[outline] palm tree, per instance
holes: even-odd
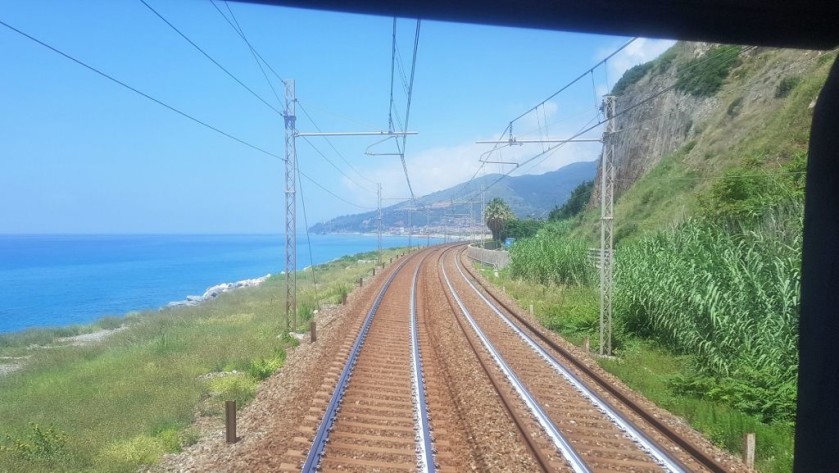
[[[514,214],[508,204],[501,198],[495,196],[487,205],[485,209],[485,223],[492,233],[493,240],[498,241],[500,240],[507,223],[514,218]]]

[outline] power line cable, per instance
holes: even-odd
[[[635,37],[625,43],[596,64],[592,66],[575,78],[550,95],[545,99],[510,121],[506,128],[502,132],[497,141],[500,141],[508,131],[512,140],[513,123],[517,121],[546,103],[567,89],[591,72],[593,81],[593,71],[623,50],[639,38]],[[485,162],[481,162],[478,168],[468,182],[471,183],[485,166]],[[495,144],[493,148],[487,153],[487,159],[497,150],[504,147],[499,144]],[[508,174],[516,170],[514,169],[506,173]],[[594,105],[598,109],[597,104]]]
[[[298,168],[298,173],[304,177],[310,182],[321,189],[337,199],[349,205],[365,210],[375,210],[376,208],[364,206],[350,201],[336,194],[329,189],[310,177],[304,173]]]
[[[390,91],[388,117],[388,124],[390,133],[394,131],[393,126],[394,91],[394,78],[395,68],[396,46],[396,32],[397,18],[393,17],[392,40],[392,50],[390,80]]]
[[[243,140],[178,109],[100,70],[34,37],[0,20],[1,25],[38,44],[95,73],[163,107],[228,138],[266,155],[277,159],[284,160],[284,158],[278,155]]]
[[[305,136],[302,136],[303,140],[320,156],[335,169],[342,175],[355,185],[365,190],[370,191],[370,190],[351,177],[347,174],[341,169],[331,160]]]
[[[0,20],[0,24],[10,30],[52,51],[89,70],[137,94],[179,115],[230,139],[259,152],[276,159],[285,161],[285,158],[243,140],[180,110],[90,65],[18,29],[2,20]],[[305,174],[302,171],[298,170],[300,174],[312,183],[337,199],[352,206],[366,210],[372,210],[373,208],[360,205],[343,198],[333,192]]]
[[[583,78],[588,74],[601,65],[606,63],[610,59],[634,42],[639,37],[636,37],[631,39],[626,43],[621,46],[597,63],[572,80],[555,92],[550,95],[540,103],[516,117],[510,122],[515,122],[536,109],[541,105],[547,102],[555,97]]]
[[[144,0],[138,0],[144,5],[160,19],[209,60],[251,94],[280,116],[283,116],[282,112],[269,103],[245,84],[217,61],[170,22]]]
[[[219,8],[216,4],[214,0],[209,0],[211,4],[216,10],[228,23],[237,33],[247,46],[259,69],[266,81],[274,96],[278,103],[282,106],[283,102],[280,98],[272,82],[269,78],[262,64],[261,58],[245,35],[244,30],[238,21],[228,2],[225,0],[225,5],[233,21],[233,24]]]
[[[219,13],[226,21],[231,27],[243,40],[269,70],[281,83],[285,83],[285,81],[262,56],[252,45],[242,32],[244,31],[239,31],[235,25],[231,21],[217,6],[214,2],[214,0],[210,0],[210,1]],[[229,3],[228,5],[227,5],[230,10]],[[226,5],[227,1],[225,0]],[[232,10],[231,13],[232,16]]]
[[[327,143],[343,162],[354,172],[363,179],[371,183],[375,183],[355,168],[335,146],[328,137],[324,137]],[[318,132],[322,132],[321,128],[320,128],[302,104],[298,100],[297,105]],[[335,167],[346,177],[363,189],[369,192],[374,192],[374,191],[360,184],[345,174],[333,164],[333,167]]]
[[[631,111],[675,88],[679,85],[678,79],[675,83],[622,110],[615,113],[613,119]],[[706,56],[687,66],[688,71],[689,70],[700,66],[714,58],[723,56],[728,51],[724,50],[714,56]],[[605,119],[600,119],[593,125],[583,130],[572,136],[569,140],[575,139],[593,130],[609,121]],[[518,168],[546,154],[565,144],[565,142],[550,147],[544,151],[520,163]],[[493,186],[516,170],[515,168],[503,174],[499,178],[484,189],[485,190]],[[739,51],[734,51],[735,56],[753,50],[757,46],[751,46]],[[517,119],[523,116],[521,114]],[[561,91],[568,87],[564,87]],[[555,93],[551,98],[556,95]],[[610,57],[616,53],[613,53]]]
[[[412,99],[417,57],[420,32],[421,20],[417,19],[413,49],[411,71],[407,94],[407,101],[404,127],[403,131],[407,131],[409,125],[409,121]],[[412,199],[416,199],[410,179],[405,158],[406,145],[407,135],[402,135],[402,146],[400,147],[397,139],[397,149],[399,150],[402,165],[410,193]]]

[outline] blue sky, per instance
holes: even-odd
[[[283,227],[283,164],[186,119],[95,74],[0,25],[0,162],[0,233],[279,233]],[[471,178],[478,168],[478,156],[489,148],[474,141],[496,138],[510,120],[538,103],[629,39],[625,38],[422,21],[409,129],[420,133],[408,139],[406,160],[410,178],[419,196]],[[283,118],[236,83],[174,32],[138,0],[68,1],[0,2],[1,20],[203,121],[277,155],[283,154]],[[390,82],[392,19],[233,3],[229,4],[252,44],[283,79],[295,79],[298,99],[323,131],[370,131],[387,129]],[[306,174],[344,200],[339,200],[305,179],[301,182],[310,224],[376,206],[375,182],[381,182],[385,199],[406,197],[408,192],[399,158],[363,154],[377,139],[357,138],[309,139],[340,171],[323,159],[306,140],[298,140],[298,165]],[[669,40],[639,39],[589,77],[515,124],[517,137],[568,137],[595,116],[599,97],[632,65],[652,59],[672,44]],[[209,0],[146,1],[273,107],[282,109],[246,46]],[[598,146],[578,144],[562,148],[518,173],[542,173],[575,161],[596,159]],[[398,51],[407,70],[411,60],[415,20],[401,19],[397,23]],[[521,161],[541,151],[540,144],[507,149],[498,159]],[[395,102],[397,113],[404,116],[406,98],[397,72]],[[314,125],[298,110],[298,130],[314,132]],[[282,83],[269,75],[278,94],[282,97]],[[387,144],[373,147],[372,151],[393,151]],[[492,164],[485,172],[507,170]],[[215,3],[226,14],[225,3]]]

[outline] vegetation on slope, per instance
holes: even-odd
[[[31,355],[23,369],[0,378],[0,472],[63,471],[132,471],[157,462],[161,455],[197,441],[198,435],[190,426],[197,416],[221,420],[223,400],[236,399],[240,408],[256,393],[257,384],[284,365],[286,350],[297,344],[296,339],[281,335],[286,325],[282,315],[282,277],[273,277],[261,286],[225,293],[217,299],[195,306],[106,319],[97,326],[56,330],[34,330],[0,337],[0,356]],[[374,252],[340,259],[320,267],[317,301],[313,286],[302,274],[297,283],[303,325],[319,302],[338,303],[357,278],[369,272],[377,260]],[[62,345],[57,337],[121,325],[126,327],[99,343],[83,346]],[[43,346],[28,349],[33,342]]]
[[[677,90],[697,96],[710,97],[720,90],[731,69],[739,63],[742,47],[731,45],[720,45],[712,48],[703,55],[687,62],[679,68],[676,85]]]
[[[554,221],[567,219],[575,216],[584,210],[590,199],[594,185],[594,180],[583,182],[573,190],[571,195],[567,201],[560,207],[555,207],[548,215],[549,220]]]
[[[638,69],[627,81],[626,87],[675,64],[681,79],[677,89],[690,95],[713,96],[719,105],[696,129],[695,137],[664,158],[615,202],[615,238],[617,247],[614,344],[618,358],[599,363],[660,404],[685,417],[718,444],[738,452],[744,431],[758,433],[758,466],[765,471],[790,471],[792,462],[792,442],[796,387],[803,189],[811,109],[836,53],[760,50],[745,59],[738,58],[740,48],[721,46],[715,60],[694,65],[670,51],[649,67]],[[544,324],[578,343],[587,335],[597,344],[598,300],[591,265],[579,265],[587,246],[596,246],[599,229],[596,209],[569,217],[551,233],[546,226],[533,238],[515,243],[510,266],[501,276],[506,291],[524,303],[533,303]]]

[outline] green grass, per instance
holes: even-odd
[[[0,379],[0,471],[20,472],[41,471],[136,471],[138,467],[155,463],[162,454],[175,451],[197,439],[190,428],[197,409],[207,415],[221,416],[224,399],[237,399],[240,407],[252,398],[259,382],[282,366],[288,349],[297,342],[285,335],[283,284],[281,277],[273,277],[260,287],[236,290],[199,306],[171,309],[134,315],[125,319],[108,318],[88,327],[29,331],[0,337],[0,356],[30,355],[23,369]],[[375,253],[343,258],[319,267],[317,292],[308,274],[298,274],[300,304],[316,308],[321,302],[336,303],[358,278],[369,274],[375,262]],[[90,332],[102,327],[112,328],[124,323],[127,328],[94,345],[27,348],[32,345],[53,346],[58,337]],[[236,371],[236,373],[204,380],[203,374]],[[388,258],[397,252],[388,251]]]
[[[654,343],[631,339],[623,349],[620,358],[615,360],[603,359],[598,361],[602,367],[618,377],[633,389],[644,394],[651,401],[683,418],[695,428],[703,433],[714,443],[738,456],[742,455],[742,442],[745,433],[752,432],[756,434],[757,455],[756,465],[759,470],[767,473],[792,471],[794,429],[791,425],[783,423],[765,424],[754,417],[736,410],[724,404],[699,397],[680,395],[673,391],[672,380],[691,370],[691,357],[677,356]]]
[[[600,365],[656,404],[683,418],[717,445],[737,455],[741,454],[743,434],[754,431],[757,439],[757,468],[767,473],[791,472],[794,429],[789,423],[765,424],[756,417],[737,410],[722,402],[685,392],[678,388],[677,381],[695,373],[694,360],[691,356],[679,355],[652,341],[645,341],[624,332],[618,327],[613,339],[616,359],[598,359]],[[588,337],[593,351],[598,345],[599,298],[596,289],[589,287],[570,287],[540,284],[512,278],[509,271],[502,271],[496,278],[492,271],[482,270],[486,279],[502,288],[526,310],[533,303],[534,314],[542,325],[558,333],[574,344],[582,347],[584,339]]]

